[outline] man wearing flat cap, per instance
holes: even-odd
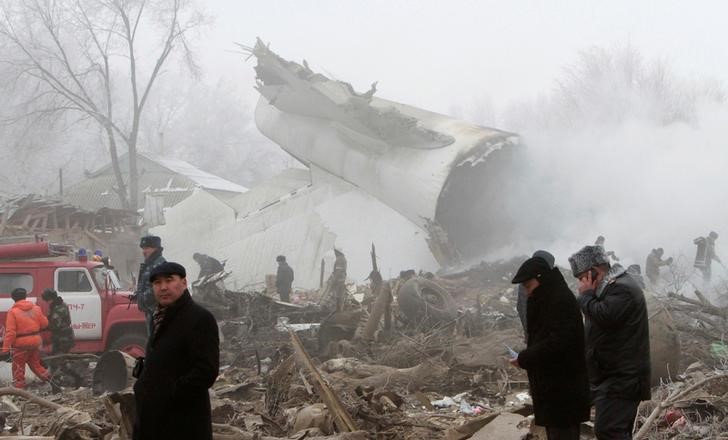
[[[150,275],[153,269],[166,261],[162,254],[161,237],[148,235],[141,238],[140,242],[140,246],[144,258],[144,262],[140,264],[139,273],[137,280],[137,286],[132,298],[136,299],[139,310],[145,313],[147,329],[147,335],[151,335],[152,323],[152,317],[156,307],[156,302],[150,280]]]
[[[584,355],[584,332],[581,314],[574,295],[566,283],[560,271],[541,256],[534,256],[525,261],[518,270],[512,282],[523,287],[527,295],[527,347],[511,360],[512,365],[527,370],[536,424],[545,427],[549,440],[578,440],[580,436],[580,423],[589,419],[590,408],[588,379]]]
[[[595,408],[594,431],[598,440],[631,439],[633,425],[640,400],[650,400],[650,353],[647,308],[642,290],[630,274],[619,263],[611,266],[602,246],[586,246],[568,258],[573,274],[579,281],[579,296],[578,301],[585,318],[586,346],[586,358],[592,397]]]
[[[518,288],[517,297],[516,309],[523,328],[526,342],[528,337],[527,326],[527,305],[528,295],[523,284],[519,284]],[[548,264],[549,268],[553,268],[555,264],[555,257],[547,251],[543,250],[538,250],[533,253],[532,257],[538,257],[544,260]]]
[[[133,432],[133,440],[212,439],[211,407],[208,390],[216,380],[219,369],[219,344],[218,327],[215,319],[209,311],[194,302],[187,288],[186,269],[178,263],[166,262],[155,267],[149,275],[157,302],[153,319],[153,332],[148,341],[144,358],[135,369],[136,382],[134,388],[137,414]]]

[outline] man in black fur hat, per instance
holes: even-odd
[[[145,313],[147,328],[147,336],[151,335],[152,327],[153,314],[156,308],[156,302],[149,277],[153,269],[166,261],[162,254],[161,237],[148,235],[141,238],[140,245],[144,258],[144,262],[140,264],[139,274],[137,280],[137,287],[131,299],[136,299],[139,310]]]

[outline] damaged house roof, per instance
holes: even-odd
[[[35,194],[13,195],[15,196],[0,194],[0,236],[13,236],[25,234],[44,233],[56,229],[62,229],[66,230],[78,228],[89,231],[100,231],[107,232],[117,229],[121,230],[134,217],[134,213],[122,210],[106,208],[106,207],[93,211],[83,209],[69,204],[56,197],[49,197]]]
[[[247,191],[247,188],[201,170],[189,163],[178,159],[162,158],[146,153],[137,153],[139,176],[139,200],[143,201],[146,195],[164,196],[164,207],[171,207],[188,197],[198,186],[224,200]],[[117,185],[111,164],[108,164],[98,170],[88,174],[87,178],[71,186],[64,192],[63,200],[69,204],[89,210],[96,210],[103,208],[121,209],[122,207],[116,192]],[[124,178],[128,178],[128,155],[124,154],[119,159]]]

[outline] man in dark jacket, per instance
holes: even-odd
[[[162,254],[161,237],[149,235],[141,238],[140,245],[144,258],[144,262],[140,264],[139,274],[137,280],[137,287],[132,297],[136,299],[139,310],[145,313],[147,328],[147,334],[151,336],[152,324],[152,319],[156,306],[156,302],[149,277],[153,269],[166,261]]]
[[[599,246],[585,246],[569,258],[573,274],[579,281],[579,303],[585,318],[587,364],[592,395],[595,407],[595,434],[599,440],[631,439],[633,425],[640,400],[650,400],[650,355],[648,317],[645,299],[642,291],[632,277],[618,263],[611,267],[603,248]]]
[[[280,297],[281,301],[290,302],[290,295],[294,278],[294,274],[293,270],[286,261],[286,257],[280,254],[276,259],[278,266],[276,280],[276,289]]]
[[[218,260],[214,258],[204,254],[198,253],[193,253],[193,260],[198,263],[200,267],[200,271],[198,275],[198,280],[206,276],[218,273],[224,271],[224,265]]]
[[[525,288],[521,283],[518,287],[516,309],[523,328],[526,343],[528,338],[527,325],[527,305],[528,295]],[[538,250],[533,253],[532,257],[538,257],[544,259],[551,269],[555,264],[555,257],[550,253],[544,250]]]
[[[660,274],[660,267],[672,264],[674,258],[670,257],[665,260],[662,259],[664,252],[663,248],[657,248],[652,250],[646,259],[645,270],[645,274],[651,283],[655,284],[658,282]]]
[[[527,370],[535,417],[535,424],[546,427],[548,440],[578,440],[580,436],[580,423],[589,419],[590,411],[588,378],[584,354],[584,332],[581,314],[575,298],[558,269],[553,267],[542,257],[532,257],[522,264],[512,281],[523,286],[528,296],[527,317],[527,348],[510,361],[513,365]]]
[[[136,372],[137,380],[134,386],[137,414],[133,434],[133,440],[168,440],[176,439],[212,440],[211,406],[208,391],[215,381],[219,370],[219,344],[218,327],[215,319],[211,313],[193,301],[188,290],[185,268],[177,263],[167,262],[154,268],[150,275],[150,279],[158,305],[154,313],[153,332],[147,344],[145,358]]]

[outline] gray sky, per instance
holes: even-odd
[[[234,0],[208,0],[204,6],[214,22],[198,44],[201,62],[210,82],[221,76],[236,78],[253,88],[252,61],[244,64],[241,56],[232,53],[235,41],[251,46],[258,35],[285,58],[300,62],[304,57],[314,69],[352,83],[359,90],[366,90],[372,81],[379,81],[379,96],[446,113],[452,104],[488,95],[498,108],[512,101],[547,93],[563,67],[575,62],[578,51],[595,45],[605,47],[629,44],[641,51],[647,59],[666,59],[682,77],[716,79],[728,84],[728,27],[724,24],[728,13],[728,1],[697,1],[691,2],[660,0],[639,1],[488,1],[376,0],[362,1],[330,0],[276,0],[253,2]]]

